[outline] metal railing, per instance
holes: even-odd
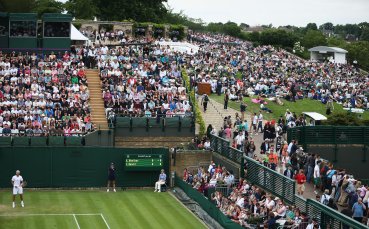
[[[225,139],[212,135],[211,138],[211,144],[213,151],[235,162],[240,163],[237,155],[235,158],[234,154],[241,155],[242,161],[244,160],[247,171],[245,175],[246,179],[255,185],[260,187],[274,195],[279,197],[289,204],[295,205],[297,207],[303,212],[307,213],[310,218],[317,218],[322,228],[327,228],[329,224],[331,228],[340,228],[344,225],[354,229],[369,229],[365,225],[361,224],[337,211],[322,204],[314,200],[309,199],[307,200],[295,194],[296,190],[295,187],[296,182],[293,180],[263,165],[259,162],[246,156],[244,158],[240,150],[233,149],[229,146],[229,142]],[[243,164],[241,161],[241,166],[243,169]],[[229,190],[220,190],[224,192]]]
[[[230,142],[227,140],[214,135],[211,135],[211,140],[210,138],[211,143],[211,147],[214,151],[227,158],[236,163],[241,164],[242,162],[243,157],[243,153],[240,151],[234,148],[230,147]]]

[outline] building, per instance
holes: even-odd
[[[327,60],[336,63],[346,64],[346,54],[349,52],[341,48],[336,47],[318,46],[310,49],[307,51],[310,51],[310,59],[312,60],[321,61],[325,61]]]

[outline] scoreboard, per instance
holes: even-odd
[[[132,171],[157,171],[163,168],[163,162],[162,155],[158,154],[128,154],[126,155],[125,156],[125,170]]]

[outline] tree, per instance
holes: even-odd
[[[241,23],[240,26],[242,29],[246,29],[250,27],[249,25],[245,23]]]
[[[308,23],[306,27],[305,26],[305,30],[306,32],[310,30],[318,30],[318,28],[316,24],[317,23]]]
[[[239,37],[241,30],[239,26],[236,23],[229,21],[223,25],[222,32],[228,35],[236,37]]]
[[[368,60],[369,52],[369,42],[367,41],[360,41],[358,42],[353,42],[347,45],[346,50],[348,51],[347,58],[349,63],[351,63],[356,60],[358,63],[358,64],[360,67],[368,70],[369,68],[369,58]]]
[[[10,0],[12,1],[4,0],[0,0],[0,6],[2,6],[1,11],[12,13],[37,13],[39,17],[43,14],[46,13],[59,13],[63,12],[64,8],[64,4],[61,2],[54,0]]]
[[[259,42],[260,40],[260,33],[256,31],[255,31],[251,33],[250,36],[250,40],[254,42]]]
[[[164,21],[166,17],[168,10],[163,4],[167,0],[108,0],[110,1],[102,0],[94,0],[95,5],[98,10],[97,14],[100,20],[114,20],[118,21],[125,20],[133,20],[139,22],[151,22],[160,23]]]
[[[294,45],[298,38],[293,34],[284,30],[280,29],[267,29],[260,33],[260,37],[259,39],[261,44],[266,45],[272,45],[284,47],[288,47],[292,48]]]
[[[364,27],[362,30],[360,38],[360,40],[365,41],[369,41],[369,27]]]
[[[333,23],[329,22],[322,24],[319,28],[320,30],[333,31],[334,27]]]
[[[359,119],[355,113],[351,113],[349,112],[347,113],[336,113],[329,116],[327,120],[323,122],[323,124],[337,126],[359,126],[363,124],[361,120]]]
[[[339,47],[345,49],[346,49],[347,43],[346,41],[340,38],[330,37],[331,38],[327,38],[327,44],[330,46]]]
[[[223,27],[223,23],[219,22],[220,23],[209,23],[206,28],[206,30],[210,32],[217,33],[221,32]]]
[[[36,0],[35,3],[35,7],[31,11],[37,13],[40,18],[44,13],[62,13],[64,10],[64,4],[61,2],[54,0]]]
[[[70,0],[65,3],[65,7],[68,13],[72,15],[74,17],[78,19],[93,19],[95,15],[96,16],[98,11],[95,4],[93,0]],[[86,7],[86,6],[90,6],[91,7]]]
[[[302,40],[302,43],[304,47],[308,49],[313,47],[323,45],[327,45],[327,41],[325,36],[322,33],[322,32],[315,30],[309,30],[305,35]]]
[[[17,13],[27,13],[31,12],[35,5],[36,0],[0,0],[0,5],[2,6],[1,10],[2,12]]]

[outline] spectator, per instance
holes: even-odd
[[[317,218],[313,218],[311,222],[310,222],[306,228],[307,229],[318,229],[322,228],[320,226]]]
[[[321,183],[320,176],[321,178],[320,173],[320,166],[321,162],[319,159],[314,167],[313,173],[314,181],[314,192],[315,194],[319,193],[317,191],[320,187]],[[310,156],[310,162],[308,158],[308,161],[310,167],[311,160],[312,160]]]
[[[299,172],[299,173],[295,175],[295,179],[297,183],[297,189],[298,195],[303,195],[305,188],[304,183],[305,185],[306,179],[306,175],[305,177],[304,172],[301,168]]]
[[[345,215],[350,218],[352,218],[353,214],[352,208],[351,208],[348,206],[342,210],[341,213]],[[344,229],[348,229],[351,228],[347,225],[343,224],[342,227]]]
[[[361,198],[358,198],[357,202],[352,206],[353,218],[354,219],[359,222],[362,223],[363,218],[364,214],[365,210],[366,212],[366,207],[363,203]]]
[[[292,169],[291,165],[288,165],[286,170],[284,172],[284,176],[286,176],[290,178],[291,179],[293,179],[294,174]]]
[[[320,204],[321,203],[325,205],[328,205],[330,197],[329,192],[329,191],[327,188],[322,195],[320,200]]]
[[[164,169],[162,169],[160,174],[159,177],[158,181],[155,184],[155,188],[154,192],[161,192],[161,185],[166,184],[166,179],[167,179],[166,175],[164,171]]]

